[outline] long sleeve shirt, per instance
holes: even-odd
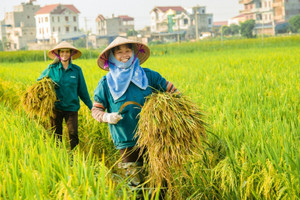
[[[53,64],[49,65],[42,73],[38,80],[40,80],[44,77],[47,76],[53,80],[57,85],[55,89],[57,97],[57,101],[55,103],[55,108],[59,110],[66,111],[78,111],[80,108],[80,103],[79,98],[84,102],[89,109],[92,109],[92,102],[89,95],[84,77],[81,68],[74,64],[70,63],[66,71],[60,62]]]
[[[146,68],[143,68],[145,72],[148,79],[148,86],[146,90],[141,89],[131,82],[129,86],[124,95],[114,102],[114,100],[109,90],[108,84],[105,76],[100,80],[97,87],[94,92],[94,102],[92,110],[92,115],[97,121],[102,122],[102,117],[106,109],[108,113],[119,112],[119,110],[124,103],[129,101],[133,101],[143,106],[145,102],[145,97],[151,94],[155,90],[171,92],[176,92],[177,90],[174,86],[159,74],[159,73]],[[109,127],[112,138],[117,149],[122,149],[132,147],[136,144],[137,140],[135,136],[136,129],[139,119],[138,115],[142,109],[140,107],[134,104],[129,104],[131,105],[126,106],[120,114],[124,117],[116,124],[109,124]]]

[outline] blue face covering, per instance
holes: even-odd
[[[107,79],[108,86],[114,100],[118,100],[121,96],[123,96],[127,89],[131,81],[135,84],[135,85],[144,90],[147,88],[148,84],[148,80],[146,75],[144,71],[140,65],[139,64],[139,60],[133,53],[133,56],[125,63],[118,61],[115,57],[111,51],[110,53],[108,62],[109,64],[109,73],[106,75]]]

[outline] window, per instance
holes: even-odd
[[[27,19],[30,19],[30,16],[27,16]]]
[[[48,22],[48,17],[45,17],[45,22]]]
[[[188,19],[184,19],[184,23],[185,25],[188,24]]]
[[[66,27],[66,32],[69,32],[69,27]]]
[[[73,21],[76,22],[77,18],[76,20],[76,16],[73,16]]]
[[[69,19],[69,17],[67,16],[65,16],[65,21],[68,21]]]
[[[76,33],[77,31],[77,27],[75,25],[74,30]]]
[[[212,19],[210,18],[208,18],[208,25],[211,25],[212,23]]]
[[[39,34],[43,33],[41,32],[41,28],[39,28]]]
[[[54,22],[54,17],[52,17],[52,22]]]
[[[58,27],[58,31],[59,33],[61,29],[59,28],[61,27]]]
[[[55,27],[53,27],[52,31],[55,32]]]
[[[57,19],[59,23],[60,21],[60,17],[58,15]]]
[[[41,21],[39,17],[38,20],[39,24]]]

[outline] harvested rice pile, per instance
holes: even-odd
[[[155,93],[149,96],[141,111],[137,134],[138,138],[138,144],[143,150],[143,148],[147,149],[148,163],[148,170],[151,186],[157,187],[165,182],[167,182],[169,190],[173,182],[172,170],[183,170],[184,163],[186,163],[189,156],[198,151],[205,136],[205,124],[203,120],[203,115],[197,105],[193,103],[185,97],[174,94],[166,93]]]
[[[49,117],[54,117],[53,108],[54,110],[54,104],[57,98],[56,97],[55,88],[54,88],[56,83],[51,80],[50,78],[46,77],[45,77],[28,88],[21,98],[21,101],[26,112],[32,117],[37,117],[43,121],[44,122],[48,121]]]

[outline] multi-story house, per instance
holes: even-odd
[[[175,18],[179,19],[179,23],[182,24],[182,20],[185,27],[188,23],[189,18],[186,10],[180,6],[171,6],[163,7],[159,6],[154,8],[150,11],[151,23],[150,27],[152,33],[160,33],[173,31],[173,29],[176,29],[175,27],[173,28],[173,25],[177,26],[178,22],[176,24],[175,22]],[[172,28],[172,31],[170,27],[170,24],[171,23]]]
[[[239,3],[244,5],[244,9],[240,13],[245,15],[246,20],[252,19],[256,21],[256,25],[254,30],[256,34],[274,34],[275,30],[276,24],[282,23],[288,21],[291,17],[300,14],[300,0],[239,0]]]
[[[5,43],[5,50],[18,50],[27,48],[27,42],[35,40],[36,34],[35,30],[36,26],[34,17],[34,13],[41,7],[38,5],[33,5],[32,0],[27,3],[23,3],[20,5],[14,6],[14,10],[11,12],[6,12],[4,19],[2,23],[2,35],[2,39]]]
[[[100,36],[112,36],[123,35],[127,35],[127,32],[131,30],[134,30],[134,18],[130,17],[126,15],[121,15],[117,17],[114,16],[114,15],[110,18],[106,18],[102,16],[101,14],[97,16],[96,21],[96,34]]]
[[[35,13],[36,29],[36,38],[38,42],[44,42],[46,41],[53,44],[61,42],[63,40],[71,40],[83,35],[79,30],[79,18],[78,16],[80,12],[72,5],[52,4],[54,5],[47,5],[41,8]]]
[[[207,14],[204,6],[197,6],[189,9],[185,9],[180,6],[168,6],[166,7],[156,7],[152,9],[150,13],[151,19],[151,32],[160,39],[164,36],[178,40],[183,37],[190,38],[195,38],[197,34],[198,38],[201,32],[206,32],[211,31],[213,23],[213,14]]]

